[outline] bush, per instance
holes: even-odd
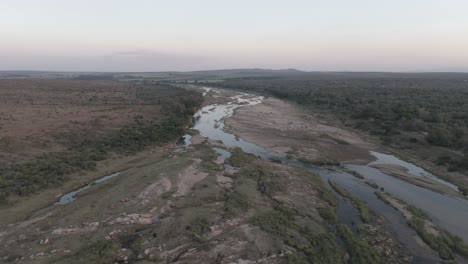
[[[313,229],[306,226],[301,226],[296,223],[295,218],[299,216],[297,211],[284,205],[279,205],[274,210],[266,212],[250,219],[250,223],[257,226],[267,233],[277,236],[280,239],[287,245],[297,250],[287,257],[287,263],[340,263],[342,258],[342,253],[338,245],[334,236],[329,233],[316,233]]]
[[[380,259],[375,249],[371,247],[365,239],[357,237],[356,238],[350,229],[346,225],[341,224],[337,226],[337,231],[338,235],[342,238],[348,252],[350,256],[350,263],[355,264],[380,263]]]
[[[409,212],[411,212],[414,216],[431,221],[431,219],[429,217],[423,210],[412,205],[407,205],[406,208]]]
[[[352,202],[357,208],[359,212],[361,220],[366,223],[370,222],[372,215],[372,214],[367,204],[363,201],[353,196],[345,189],[335,182],[329,180],[329,182],[332,188],[341,195],[351,200]]]
[[[243,194],[236,191],[233,192],[225,193],[224,197],[225,203],[224,209],[225,213],[224,217],[229,218],[235,215],[240,212],[244,212],[247,211],[250,206],[250,204],[247,198],[244,194]]]
[[[241,167],[249,163],[254,160],[254,157],[251,155],[244,152],[241,148],[237,147],[236,148],[235,147],[231,153],[231,156],[228,160],[229,164],[235,167]]]
[[[338,222],[338,218],[335,212],[334,208],[328,207],[322,207],[324,208],[320,208],[319,211],[320,216],[330,224],[335,224]]]

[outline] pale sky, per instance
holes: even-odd
[[[0,0],[0,70],[114,71],[155,71],[225,69],[230,68],[270,68],[275,69],[292,68],[317,71],[468,71],[468,0],[250,0],[31,0]]]

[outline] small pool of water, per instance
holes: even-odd
[[[219,154],[222,158],[226,159],[230,157],[231,157],[231,153],[228,151],[224,149],[220,148],[218,148],[214,147],[213,150]]]
[[[193,143],[191,142],[192,136],[188,134],[186,134],[180,138],[177,143],[177,146],[180,147],[187,147],[191,145]]]

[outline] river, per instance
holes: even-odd
[[[239,147],[244,151],[263,158],[273,158],[278,159],[287,164],[299,166],[320,174],[325,183],[330,179],[338,183],[349,191],[353,195],[367,202],[372,210],[378,215],[384,218],[388,229],[395,237],[401,243],[414,255],[416,263],[424,263],[428,261],[434,261],[434,254],[429,252],[427,248],[422,246],[415,238],[417,236],[414,230],[410,228],[400,213],[376,197],[374,193],[375,189],[337,167],[320,167],[287,158],[245,140],[225,131],[224,126],[224,120],[232,116],[237,108],[261,103],[264,98],[260,96],[251,95],[243,93],[231,97],[229,103],[207,105],[195,114],[194,129],[198,130],[202,136],[214,140],[221,141],[228,148]],[[345,165],[346,167],[362,174],[368,181],[375,182],[387,192],[393,196],[422,209],[432,218],[434,223],[468,242],[468,200],[438,193],[395,178],[369,166],[373,164],[395,164],[405,167],[409,173],[422,177],[429,177],[452,188],[457,187],[442,180],[413,164],[404,161],[392,155],[375,152],[370,152],[377,160],[367,165]],[[352,221],[359,222],[358,214],[355,208],[346,199],[341,199],[337,212],[341,222],[351,226]],[[204,96],[210,91],[216,91],[216,88],[205,88]]]

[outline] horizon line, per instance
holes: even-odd
[[[262,68],[219,68],[221,69],[198,70],[175,70],[153,71],[89,71],[77,71],[73,70],[69,71],[65,70],[6,70],[0,70],[0,72],[24,72],[47,73],[106,73],[110,74],[112,73],[116,74],[131,73],[131,74],[138,73],[188,73],[203,72],[226,71],[239,71],[243,70],[252,71],[256,70],[261,71],[271,71],[275,72],[284,71],[294,71],[298,73],[367,73],[408,74],[438,73],[464,73],[468,74],[468,70],[464,71],[445,71],[441,70],[435,71],[380,71],[366,70],[362,71],[346,70],[312,70],[308,71],[295,68],[282,68],[278,69]]]

